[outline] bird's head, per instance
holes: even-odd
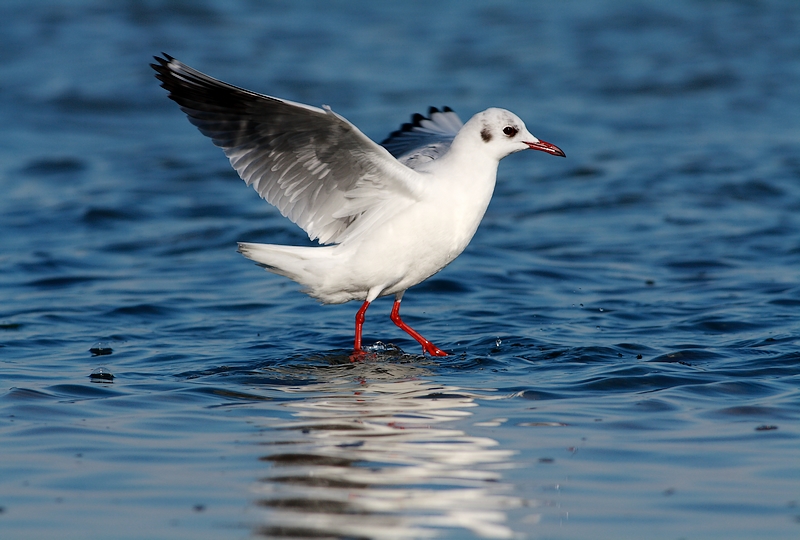
[[[507,110],[498,108],[490,108],[473,116],[462,129],[471,140],[471,146],[482,147],[489,152],[499,160],[515,152],[530,149],[542,151],[557,156],[566,157],[564,152],[557,146],[539,139],[529,132],[524,123],[519,117]]]

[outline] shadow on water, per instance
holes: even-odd
[[[291,398],[283,404],[291,414],[288,419],[268,422],[262,461],[270,467],[256,485],[256,506],[262,513],[254,530],[255,536],[269,538],[417,538],[437,536],[448,529],[494,538],[509,538],[515,534],[506,524],[506,510],[531,504],[513,495],[512,485],[502,482],[502,471],[513,468],[513,451],[498,448],[498,442],[488,437],[477,437],[451,426],[452,421],[469,417],[478,399],[492,399],[462,388],[438,384],[427,379],[432,375],[424,363],[408,362],[410,355],[376,354],[365,361],[345,365],[340,357],[331,357],[327,365],[344,369],[320,369],[315,383],[281,387]]]

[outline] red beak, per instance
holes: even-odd
[[[531,142],[525,142],[529,147],[530,149],[542,151],[556,156],[562,157],[566,157],[565,153],[561,149],[554,145],[550,143],[541,140],[535,143]]]

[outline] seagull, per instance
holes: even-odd
[[[362,355],[362,330],[367,309],[379,297],[395,295],[390,319],[418,342],[431,357],[448,355],[401,320],[400,305],[405,291],[439,272],[463,252],[478,228],[492,196],[500,160],[513,153],[531,148],[565,158],[563,150],[532,135],[518,116],[501,108],[489,108],[463,123],[451,108],[430,108],[427,118],[419,113],[378,145],[327,105],[319,108],[261,94],[222,82],[192,68],[164,52],[151,66],[169,98],[177,103],[193,125],[223,151],[243,181],[321,245],[307,247],[239,242],[238,251],[270,272],[290,278],[302,286],[302,291],[325,304],[337,304],[355,300],[363,302],[355,317],[354,355]]]

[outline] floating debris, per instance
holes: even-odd
[[[757,431],[768,431],[777,430],[779,426],[773,425],[761,425],[757,427],[754,429]]]

